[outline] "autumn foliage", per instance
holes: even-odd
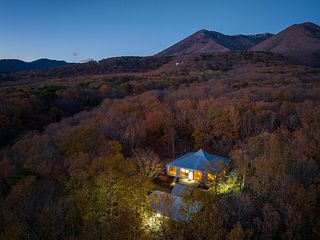
[[[177,69],[169,58],[148,68],[149,61],[139,63],[145,71],[135,71],[116,76],[110,75],[97,76],[88,74],[88,83],[78,79],[74,68],[69,70],[71,76],[65,80],[63,88],[49,87],[47,78],[58,73],[46,72],[43,90],[32,81],[19,89],[2,88],[0,109],[1,139],[0,183],[0,239],[246,239],[320,239],[320,217],[319,205],[320,199],[319,173],[320,149],[320,94],[319,69],[289,64],[281,58],[250,53],[230,53],[229,55],[185,57]],[[190,198],[202,202],[202,210],[193,216],[190,222],[163,221],[161,229],[154,231],[145,228],[144,222],[149,211],[148,193],[157,188],[157,178],[164,170],[163,166],[167,160],[201,147],[210,152],[229,156],[232,160],[232,170],[239,178],[242,192],[221,196],[209,191],[195,191]],[[133,64],[131,58],[128,64]]]

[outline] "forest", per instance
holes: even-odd
[[[231,52],[218,54],[170,57],[118,58],[39,71],[4,74],[0,75],[0,239],[218,239],[320,239],[320,73],[320,69],[290,63],[284,58],[276,54],[257,52]],[[175,221],[161,217],[157,226],[145,224],[151,213],[148,194],[155,189],[162,189],[159,184],[165,171],[164,164],[183,154],[200,148],[231,158],[231,169],[243,185],[241,191],[228,194],[195,190],[185,201],[197,200],[203,206],[200,212],[193,214],[190,221]],[[150,175],[151,170],[147,164],[143,164],[143,159],[152,159],[163,171]]]

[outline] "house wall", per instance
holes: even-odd
[[[185,169],[190,171],[194,173],[194,171],[198,171],[196,170],[190,169],[178,167],[176,167],[176,175],[170,174],[169,171],[169,167],[171,167],[167,165],[166,167],[166,171],[167,175],[168,175],[180,178],[188,178],[188,176],[182,176],[181,173],[181,169]],[[199,181],[202,181],[203,177],[206,177],[206,175],[203,171],[202,173],[202,179]],[[199,180],[194,180],[197,181]]]
[[[167,175],[177,177],[181,177],[180,174],[180,167],[176,167],[176,175],[170,174],[169,171],[169,167],[171,167],[167,165],[166,167],[166,171]]]
[[[167,164],[166,169],[166,171],[167,175],[172,176],[179,178],[189,178],[187,177],[180,176],[182,175],[180,173],[181,167],[176,167],[176,175],[173,175],[169,173],[169,167]],[[200,181],[196,180],[195,181],[207,183],[211,183],[212,182],[208,181],[207,177],[208,173],[204,172],[202,172],[202,177]],[[193,172],[197,170],[190,169],[186,169],[188,170]],[[183,168],[185,169],[187,168]]]

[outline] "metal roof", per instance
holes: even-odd
[[[189,169],[197,170],[206,172],[211,171],[218,171],[224,166],[229,165],[230,161],[230,159],[229,158],[213,154],[210,154],[205,151],[201,149],[199,150],[200,151],[187,153],[185,154],[173,161],[168,163],[167,166],[174,166]]]

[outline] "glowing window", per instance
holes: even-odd
[[[207,176],[207,180],[210,181],[215,181],[216,177],[214,174],[208,173]]]
[[[169,172],[169,174],[174,175],[176,175],[176,167],[174,166],[169,166],[168,170]]]
[[[180,171],[180,176],[183,177],[188,177],[189,170],[181,168]]]
[[[202,172],[200,171],[195,171],[194,170],[193,175],[194,180],[199,180],[197,181],[201,180],[202,176]]]

